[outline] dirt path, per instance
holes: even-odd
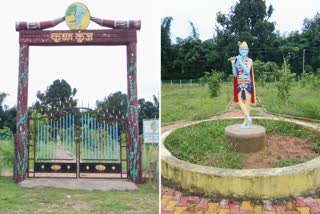
[[[70,154],[62,147],[64,146],[58,145],[57,145],[55,149],[55,159],[59,160],[64,159],[62,160],[68,159],[72,160],[76,158],[72,157],[74,156]]]

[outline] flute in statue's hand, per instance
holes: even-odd
[[[232,57],[231,57],[227,60],[230,61],[232,65],[235,65],[236,57],[234,56]]]

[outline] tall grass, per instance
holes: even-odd
[[[10,170],[10,172],[13,168],[14,158],[14,147],[13,140],[0,140],[0,175],[1,177],[1,173],[5,170]]]
[[[152,176],[151,179],[155,182],[153,183],[158,184],[159,180],[158,181],[159,175],[159,145],[157,144],[143,144],[142,153],[142,165],[144,174],[145,174],[148,176]]]

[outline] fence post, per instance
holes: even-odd
[[[190,81],[190,85],[192,88],[192,78]]]
[[[180,78],[180,89],[182,86],[182,80]]]
[[[170,84],[172,88],[172,80],[170,80]]]

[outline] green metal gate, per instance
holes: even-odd
[[[28,177],[48,177],[71,178],[127,178],[127,165],[126,120],[120,115],[109,114],[99,112],[86,108],[66,108],[54,113],[49,113],[49,115],[37,113],[33,113],[29,121],[29,137],[28,146],[29,152]]]

